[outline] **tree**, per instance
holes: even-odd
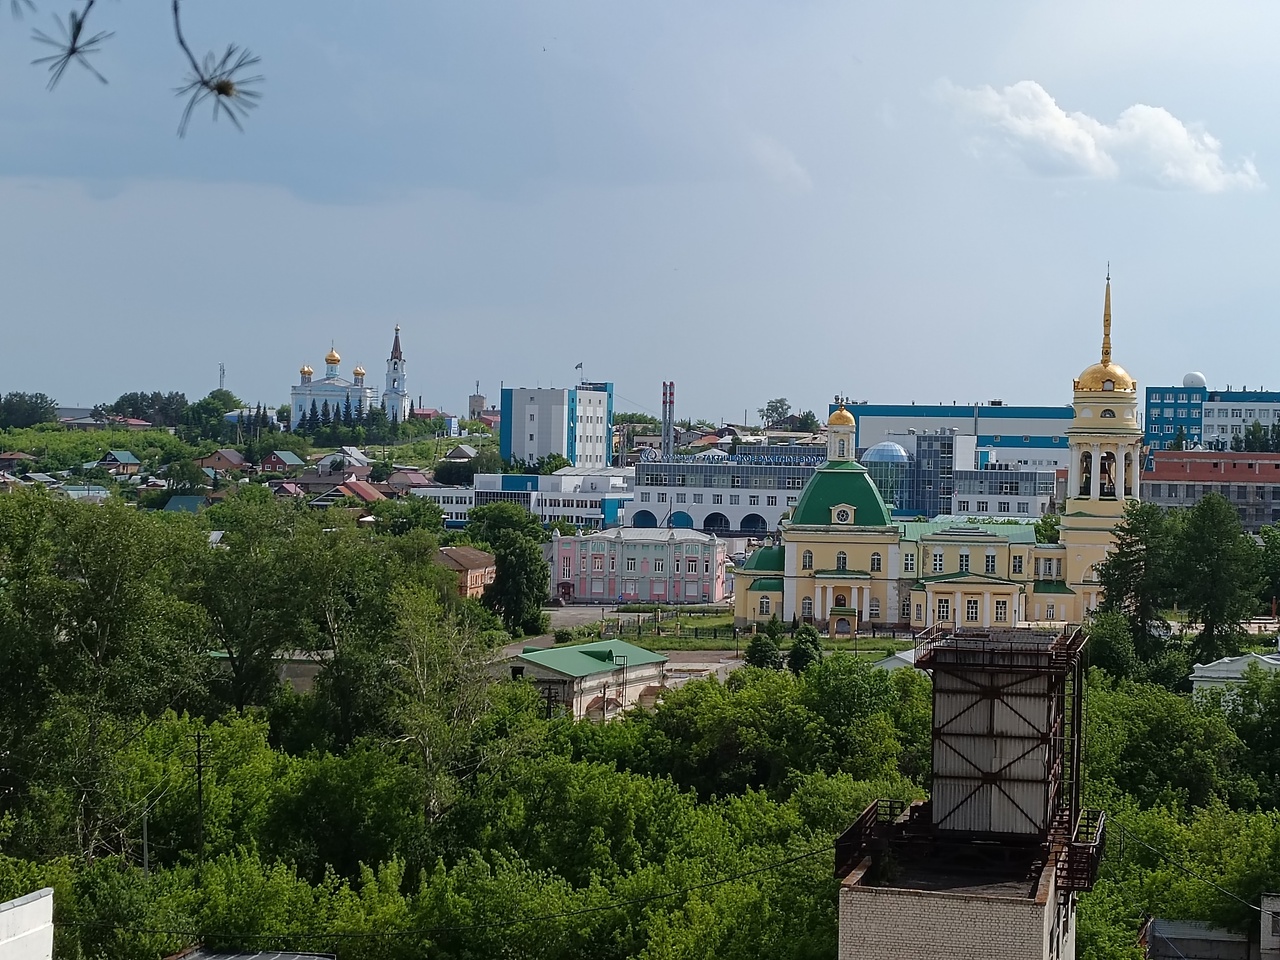
[[[321,419],[318,406],[314,398],[313,398],[310,405],[310,409],[306,421],[306,432],[313,434],[321,427]]]
[[[40,423],[56,421],[56,402],[43,393],[9,392],[0,401],[0,428],[27,428]]]
[[[494,581],[485,589],[484,604],[500,616],[506,629],[514,635],[540,635],[548,630],[548,618],[541,608],[550,595],[548,566],[539,541],[509,529],[496,531],[487,542],[495,557],[496,572]],[[509,506],[503,503],[488,505],[482,509],[492,506]]]
[[[615,412],[613,419],[614,425],[634,425],[656,430],[660,428],[660,420],[652,415],[635,412]]]
[[[413,530],[424,530],[438,535],[444,531],[443,513],[436,502],[426,497],[409,496],[398,499],[386,499],[373,504],[372,513],[376,520],[378,531],[385,530],[394,536],[401,536]]]
[[[1241,452],[1245,450],[1245,445],[1243,437],[1239,434],[1236,434],[1231,437],[1230,444],[1230,449],[1234,452]]]
[[[470,539],[477,544],[495,547],[505,534],[513,534],[540,544],[548,538],[539,518],[518,504],[502,501],[476,507],[469,512],[466,531]]]
[[[1036,543],[1058,543],[1060,535],[1060,516],[1056,514],[1044,514],[1036,520],[1035,525]]]
[[[1176,562],[1178,593],[1190,618],[1201,626],[1198,654],[1206,662],[1236,651],[1239,624],[1255,610],[1259,575],[1259,556],[1254,541],[1243,532],[1238,514],[1228,501],[1218,493],[1211,493],[1187,511]]]
[[[791,406],[787,398],[776,398],[767,402],[765,406],[757,410],[763,425],[768,427],[790,416]]]
[[[320,425],[323,427],[329,427],[332,422],[332,418],[331,409],[327,399],[325,399],[320,409]]]
[[[1245,429],[1243,440],[1245,450],[1251,452],[1266,452],[1270,450],[1270,432],[1258,421],[1256,420]]]
[[[1168,449],[1175,450],[1184,450],[1186,443],[1186,431],[1180,424],[1176,430],[1173,440],[1170,443]]]
[[[745,651],[744,660],[747,665],[764,669],[779,670],[782,666],[782,656],[777,643],[767,631],[754,634]]]
[[[1126,503],[1125,515],[1115,531],[1115,547],[1097,571],[1104,593],[1102,610],[1119,612],[1127,616],[1137,656],[1144,661],[1154,658],[1163,647],[1169,629],[1161,614],[1171,593],[1176,544],[1174,529],[1165,510],[1154,504],[1131,500]]]
[[[813,410],[805,410],[799,414],[799,419],[797,425],[798,429],[802,431],[814,433],[818,432],[821,428],[822,423],[816,414]]]
[[[370,481],[376,483],[385,483],[390,477],[394,471],[394,466],[391,461],[386,460],[376,462],[371,465],[369,477]]]
[[[1130,678],[1138,672],[1139,667],[1129,622],[1123,614],[1115,611],[1103,611],[1096,613],[1087,627],[1088,639],[1087,651],[1089,664],[1101,668],[1113,677]]]
[[[820,638],[817,630],[811,624],[803,624],[794,633],[791,646],[787,656],[787,666],[794,673],[798,675],[802,673],[812,664],[821,661],[823,655]]]

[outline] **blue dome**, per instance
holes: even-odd
[[[886,440],[876,444],[866,450],[860,459],[864,463],[909,463],[912,459],[910,454],[900,445],[895,442]]]

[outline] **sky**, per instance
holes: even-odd
[[[1186,371],[1203,371],[1211,388],[1280,387],[1275,373],[1280,112],[1280,6],[1268,3],[877,3],[735,0],[636,3],[259,0],[188,1],[183,23],[197,53],[240,42],[262,57],[262,101],[241,132],[201,111],[179,139],[183,63],[164,4],[97,4],[90,23],[115,32],[95,61],[108,85],[74,66],[49,93],[31,28],[52,29],[52,6],[17,20],[0,13],[0,390],[41,390],[65,405],[92,405],[131,390],[182,390],[193,399],[215,388],[224,362],[227,387],[249,402],[284,403],[304,361],[319,370],[330,344],[380,384],[395,325],[400,324],[411,392],[426,406],[461,412],[476,382],[493,399],[501,386],[569,386],[579,377],[615,382],[617,410],[659,411],[662,380],[677,382],[677,416],[737,421],[775,396],[818,411],[836,394],[873,402],[1069,403],[1072,377],[1098,358],[1104,275],[1113,274],[1114,356],[1142,384],[1180,383]]]

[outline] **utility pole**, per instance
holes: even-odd
[[[198,732],[194,735],[196,743],[197,810],[198,819],[197,828],[197,849],[198,863],[203,867],[204,844],[203,791],[203,764],[202,749],[204,732]]]
[[[219,362],[219,390],[225,389],[225,365],[223,362]]]

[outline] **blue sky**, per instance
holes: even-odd
[[[1280,26],[1280,7],[1260,4],[1127,3],[856,4],[828,2],[487,3],[188,0],[187,33],[198,51],[241,41],[263,57],[264,99],[243,133],[197,115],[185,140],[175,137],[183,63],[162,5],[99,3],[92,16],[116,34],[98,61],[109,86],[75,69],[49,94],[28,32],[51,14],[0,20],[0,314],[7,363],[0,389],[44,390],[66,404],[90,404],[138,388],[207,393],[225,362],[229,387],[249,401],[284,402],[304,360],[317,368],[332,339],[345,359],[380,377],[395,323],[401,325],[412,390],[427,405],[460,410],[473,386],[568,385],[580,360],[588,377],[617,383],[620,409],[659,409],[661,381],[676,380],[679,416],[737,419],[775,395],[817,409],[836,391],[876,402],[1068,402],[1071,376],[1096,358],[1105,263],[1113,263],[1116,356],[1142,384],[1179,382],[1187,370],[1203,370],[1212,386],[1273,386],[1276,218],[1279,70],[1268,42]]]

